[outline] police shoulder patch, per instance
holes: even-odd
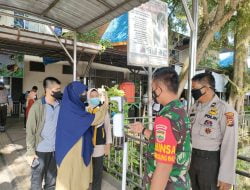
[[[227,112],[225,113],[226,119],[226,125],[230,127],[234,126],[234,113],[232,112]]]

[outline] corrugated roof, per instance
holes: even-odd
[[[25,13],[39,17],[41,17],[56,24],[72,29],[76,30],[79,32],[85,32],[98,27],[110,21],[120,15],[138,6],[143,3],[149,0],[0,0],[0,8],[19,11]]]

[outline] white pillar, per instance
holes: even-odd
[[[149,66],[148,69],[148,109],[149,125],[149,129],[152,130],[153,128],[153,118],[152,120],[153,113],[152,106],[153,108],[152,92],[152,77],[153,73],[152,66]]]
[[[73,81],[76,81],[76,77],[77,73],[76,71],[77,67],[76,69],[77,65],[77,32],[74,32],[74,51],[73,62],[74,60],[73,65]]]
[[[198,0],[193,0],[192,3],[192,18],[194,25],[193,31],[192,29],[191,32],[191,36],[189,56],[189,68],[188,85],[188,111],[192,104],[192,96],[191,92],[192,88],[192,79],[195,74],[196,69],[197,51],[197,44],[198,26],[198,15],[199,7]]]

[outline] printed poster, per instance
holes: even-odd
[[[128,37],[128,65],[145,66],[150,66],[157,67],[168,66],[168,26],[167,22],[168,14],[167,4],[159,0],[150,0],[150,1],[130,11],[128,18],[129,22]]]
[[[23,78],[24,74],[24,55],[22,54],[14,54],[10,55],[0,54],[0,76],[7,77]]]

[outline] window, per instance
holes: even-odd
[[[30,71],[41,72],[45,72],[45,65],[41,62],[37,62],[31,61],[30,64]]]
[[[68,65],[63,65],[63,72],[61,73],[66,74],[71,74],[72,75],[73,74],[73,70],[72,66]]]

